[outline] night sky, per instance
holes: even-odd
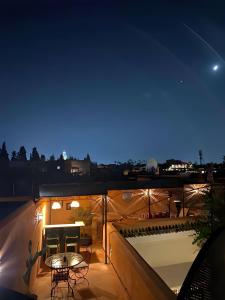
[[[170,1],[59,1],[22,1],[18,5],[9,0],[0,3],[0,122],[0,144],[5,140],[9,152],[24,145],[29,153],[34,146],[48,157],[53,153],[57,156],[64,150],[69,154],[81,159],[89,152],[91,159],[98,162],[109,162],[155,158],[161,162],[171,158],[194,162],[198,160],[198,150],[202,149],[205,162],[222,160],[225,150],[225,1],[206,0]]]

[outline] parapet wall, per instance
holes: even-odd
[[[31,200],[12,213],[5,219],[0,222],[0,254],[1,258],[0,273],[0,286],[4,287],[23,293],[27,293],[28,289],[23,280],[23,275],[26,271],[26,261],[29,257],[28,244],[30,239],[32,242],[32,256],[36,251],[41,249],[41,238],[43,225],[42,221],[38,222],[36,218],[37,204]],[[32,269],[30,280],[30,288],[34,284],[38,270],[38,262],[37,260]]]
[[[164,282],[156,273],[143,259],[129,243],[124,239],[113,225],[110,222],[107,227],[108,243],[108,254],[110,261],[118,275],[131,300],[172,300],[176,299],[176,296]]]

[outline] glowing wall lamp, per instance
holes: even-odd
[[[38,222],[43,220],[43,213],[42,212],[38,212],[36,215],[36,219]]]
[[[61,209],[62,206],[60,202],[53,202],[52,205],[52,209]]]
[[[72,201],[70,205],[72,209],[73,208],[77,208],[80,207],[80,203],[77,201]]]

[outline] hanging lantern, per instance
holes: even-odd
[[[77,201],[72,201],[70,205],[72,209],[73,208],[77,208],[80,207],[80,203]]]
[[[52,207],[52,209],[61,209],[61,205],[60,202],[53,202]]]

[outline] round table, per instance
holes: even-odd
[[[45,264],[49,267],[53,269],[72,268],[72,267],[77,265],[83,261],[84,259],[82,255],[74,252],[66,252],[64,253],[58,253],[53,255],[49,257],[45,260]]]

